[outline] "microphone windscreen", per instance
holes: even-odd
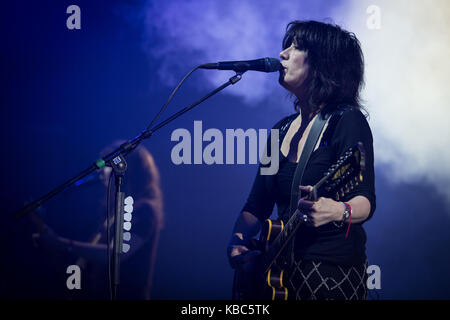
[[[265,58],[265,72],[274,72],[278,71],[282,69],[282,66],[279,60],[275,58],[271,58],[267,57],[269,58]]]

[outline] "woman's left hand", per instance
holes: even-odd
[[[299,200],[298,204],[298,208],[302,214],[306,214],[308,217],[308,222],[315,227],[318,227],[327,223],[334,221],[339,221],[342,219],[345,208],[343,204],[332,199],[328,198],[320,197],[315,201],[307,200],[307,197],[304,197]],[[312,186],[298,186],[302,192],[308,193],[312,191]]]

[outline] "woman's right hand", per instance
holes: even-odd
[[[230,245],[228,248],[228,256],[231,267],[234,269],[238,266],[243,254],[249,251],[249,250],[246,246],[242,245]]]
[[[258,259],[256,258],[261,255],[261,251],[252,249],[257,248],[251,241],[252,237],[256,235],[260,228],[260,223],[257,217],[246,211],[242,211],[236,221],[233,232],[227,250],[227,254],[230,265],[233,269],[237,269],[246,271],[253,268]]]
[[[241,245],[232,245],[228,247],[228,254],[229,262],[232,268],[240,270],[245,272],[249,272],[253,270],[257,262],[258,258],[261,254],[261,251],[257,250],[249,250],[247,246]]]

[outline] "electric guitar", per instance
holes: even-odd
[[[293,238],[300,225],[306,222],[306,217],[297,210],[291,216],[285,225],[282,220],[275,220],[267,219],[263,224],[259,240],[253,239],[249,246],[249,250],[259,250],[263,253],[253,262],[254,268],[250,271],[236,270],[234,275],[233,294],[233,299],[238,300],[260,299],[287,300],[288,296],[288,289],[284,285],[288,279],[286,270],[277,263],[281,253]],[[342,198],[363,180],[363,173],[365,169],[365,151],[362,143],[359,142],[350,148],[324,173],[324,177],[314,185],[307,198],[314,201],[323,196],[338,200]]]

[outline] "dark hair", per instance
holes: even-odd
[[[364,57],[358,40],[354,34],[343,29],[336,25],[314,21],[292,21],[287,26],[282,45],[283,50],[289,47],[295,39],[296,49],[307,51],[307,62],[309,66],[309,72],[305,82],[305,101],[300,102],[307,104],[308,109],[313,111],[318,109],[321,104],[325,105],[325,112],[331,112],[341,105],[345,104],[361,109],[360,91],[364,84]],[[294,104],[294,108],[298,112],[300,103],[297,98]]]

